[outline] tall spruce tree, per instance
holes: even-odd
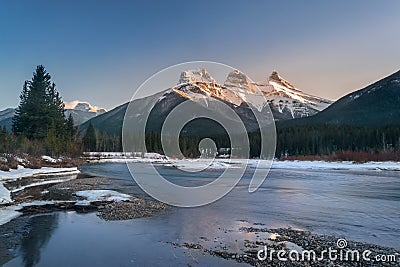
[[[67,139],[70,141],[72,141],[76,133],[76,130],[74,125],[74,121],[72,115],[73,114],[70,114],[67,120],[65,125],[66,129]]]
[[[25,81],[20,98],[20,103],[16,111],[16,115],[14,116],[12,128],[14,133],[19,136],[23,136],[32,139],[42,140],[46,138],[50,135],[57,138],[62,139],[65,134],[65,124],[64,105],[59,94],[55,88],[55,84],[51,82],[51,77],[42,65],[38,65],[30,81]]]
[[[97,140],[95,130],[91,122],[90,123],[83,138],[83,142],[84,150],[88,152],[92,152],[96,150],[97,146]]]

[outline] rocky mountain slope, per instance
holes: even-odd
[[[108,111],[105,110],[105,109],[94,106],[87,102],[74,101],[72,102],[66,102],[65,105],[65,113],[67,117],[71,114],[74,120],[75,125],[79,125],[89,120],[90,119],[95,117]]]
[[[159,131],[167,115],[179,104],[188,100],[208,105],[210,100],[214,104],[219,101],[233,109],[244,123],[248,131],[253,131],[257,129],[258,125],[253,112],[264,118],[271,118],[270,111],[277,120],[285,120],[312,115],[328,106],[331,101],[305,94],[283,79],[275,72],[264,82],[254,83],[245,75],[239,71],[233,71],[228,75],[224,84],[220,84],[204,69],[182,72],[176,86],[146,98],[134,100],[131,104],[134,110],[130,110],[129,114],[136,114],[133,120],[140,125],[145,119],[144,114],[151,112],[146,127],[150,130]],[[86,129],[90,121],[96,128],[109,134],[116,134],[121,132],[123,118],[128,105],[124,104],[111,111],[90,120],[82,125],[81,130]],[[215,129],[216,133],[222,133],[223,129],[209,121],[202,120],[197,126],[193,125],[191,130],[197,133],[211,129]],[[151,111],[152,103],[156,103]],[[268,104],[271,109],[267,108]]]
[[[372,84],[364,88],[351,93],[341,98],[324,110],[312,117],[289,121],[281,123],[283,126],[298,125],[303,125],[321,123],[327,123],[344,124],[362,126],[374,126],[395,125],[400,124],[400,71],[395,73]]]

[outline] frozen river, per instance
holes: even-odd
[[[169,266],[182,265],[236,265],[235,261],[229,261],[209,255],[196,255],[196,251],[189,250],[171,245],[171,242],[182,243],[201,243],[205,246],[222,241],[235,251],[235,241],[254,238],[249,233],[239,232],[241,226],[263,225],[270,228],[289,227],[307,230],[319,234],[327,234],[348,239],[391,247],[400,248],[400,171],[359,170],[311,170],[290,168],[292,169],[273,169],[259,190],[254,193],[248,193],[251,169],[245,176],[236,188],[217,202],[199,208],[172,208],[153,217],[127,221],[111,222],[102,221],[94,214],[78,214],[74,212],[60,212],[27,218],[22,217],[15,220],[26,220],[33,228],[37,228],[33,237],[23,239],[15,252],[19,255],[4,266],[16,266],[34,264],[42,266],[128,266],[155,265]],[[115,178],[115,188],[129,193],[145,195],[134,183],[124,163],[97,163],[82,166],[80,171],[93,175]],[[195,175],[188,175],[169,167],[161,167],[160,171],[172,181],[178,184],[197,185],[207,183],[219,174],[219,170],[212,170]]]

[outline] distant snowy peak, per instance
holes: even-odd
[[[216,83],[215,79],[211,77],[211,76],[207,71],[205,68],[203,68],[199,70],[190,70],[182,72],[179,80],[178,84],[189,83],[194,83],[198,82],[207,83]]]
[[[247,90],[253,93],[256,93],[257,91],[254,87],[248,76],[238,70],[234,70],[228,74],[227,78],[224,84],[224,86],[232,88],[238,88]]]
[[[274,70],[270,76],[269,75],[268,82],[274,82],[287,88],[294,89],[292,90],[297,90],[294,85],[289,82],[281,77],[282,76],[279,76],[278,72],[275,71]]]
[[[75,101],[69,102],[64,102],[65,106],[65,109],[69,109],[74,110],[88,112],[99,113],[99,114],[107,112],[107,110],[103,108],[100,108],[96,106],[93,106],[89,103],[76,100]]]
[[[65,113],[67,117],[71,115],[72,115],[74,122],[75,125],[79,125],[83,123],[92,118],[107,112],[107,110],[103,108],[100,108],[96,106],[92,106],[90,103],[76,100],[75,101],[69,102],[64,102],[65,108]]]

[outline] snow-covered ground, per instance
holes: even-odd
[[[25,177],[48,176],[55,176],[67,174],[71,174],[71,175],[80,173],[76,167],[68,168],[59,168],[47,167],[43,167],[39,169],[31,169],[25,168],[22,166],[18,166],[18,169],[16,170],[11,169],[11,170],[7,172],[3,171],[0,171],[0,181],[10,180],[23,178]]]
[[[46,161],[52,163],[58,163],[56,162],[60,160],[57,160],[49,156],[42,156],[41,158]]]
[[[0,171],[0,225],[6,224],[23,213],[19,212],[23,207],[30,206],[51,205],[61,201],[36,201],[19,204],[18,205],[6,206],[1,207],[2,204],[11,204],[13,201],[11,197],[11,193],[17,192],[25,189],[31,187],[47,184],[59,183],[73,179],[75,179],[79,171],[76,167],[70,168],[56,168],[44,167],[40,169],[28,169],[18,165],[18,170]],[[78,201],[71,201],[79,205],[88,205],[92,202],[97,201],[125,201],[134,199],[131,196],[110,190],[88,190],[84,191],[79,191],[74,194],[84,198],[84,200]],[[4,183],[30,177],[34,178],[31,183],[29,183],[12,190],[8,190],[4,185]],[[146,158],[153,161],[160,157],[161,155],[149,153]],[[52,162],[57,161],[49,157],[44,156],[43,159]],[[114,153],[113,157],[122,157],[122,153]]]
[[[347,161],[341,162],[311,161],[273,161],[271,169],[300,169],[323,170],[362,170],[393,171],[400,171],[400,162],[378,162],[356,163]],[[173,166],[183,169],[199,169],[207,167],[211,169],[223,169],[228,167],[233,168],[238,167],[242,165],[246,165],[251,168],[270,168],[270,161],[252,159],[248,160],[232,159],[233,160],[225,159],[216,159],[210,164],[208,159],[187,159],[183,160],[171,160],[171,163],[164,165]]]
[[[274,169],[304,169],[327,170],[366,170],[389,171],[400,171],[400,162],[373,162],[359,163],[355,163],[348,161],[337,162],[315,161],[274,161],[272,167]]]
[[[0,208],[0,226],[9,222],[23,213],[17,211],[21,209],[21,208],[17,206],[9,206],[11,207]]]
[[[101,201],[108,201],[112,202],[125,201],[132,200],[132,196],[115,191],[111,190],[85,190],[83,191],[79,191],[75,192],[75,195],[81,197],[85,198],[85,200],[78,201],[75,205],[88,205],[92,202]]]
[[[215,169],[223,169],[229,167],[233,168],[243,165],[253,168],[269,168],[270,162],[265,160],[249,159],[250,160],[241,159],[217,158],[211,161],[208,159],[171,159],[156,153],[145,153],[142,158],[139,153],[124,153],[120,152],[116,153],[102,152],[92,152],[87,154],[96,162],[127,162],[150,163],[161,164],[167,166],[172,166],[184,169],[202,169],[206,168]],[[316,161],[286,161],[274,160],[271,169],[304,169],[327,170],[375,170],[400,171],[400,162],[376,162],[356,163],[349,161],[336,162]]]
[[[124,194],[111,190],[86,190],[82,191],[77,191],[74,195],[85,198],[84,200],[74,201],[35,201],[31,202],[23,203],[16,205],[0,208],[0,226],[7,223],[21,215],[22,215],[21,209],[25,207],[33,206],[37,206],[52,205],[59,203],[64,203],[69,202],[74,203],[79,206],[86,206],[91,204],[91,202],[106,201],[114,202],[125,201],[133,200],[134,199],[131,195]]]
[[[3,171],[0,171],[0,204],[4,204],[12,202],[11,196],[11,192],[16,192],[24,189],[30,187],[46,184],[57,183],[61,182],[75,178],[79,171],[76,167],[70,168],[56,168],[44,167],[40,169],[28,169],[18,165],[18,170],[11,170],[7,172]],[[16,180],[27,177],[39,177],[44,176],[48,178],[62,176],[66,178],[54,179],[43,179],[43,181],[35,181],[34,183],[25,185],[19,188],[9,191],[3,184],[10,181]]]
[[[3,184],[0,181],[0,204],[8,203],[12,201],[11,199],[10,192],[7,188],[5,188]]]

